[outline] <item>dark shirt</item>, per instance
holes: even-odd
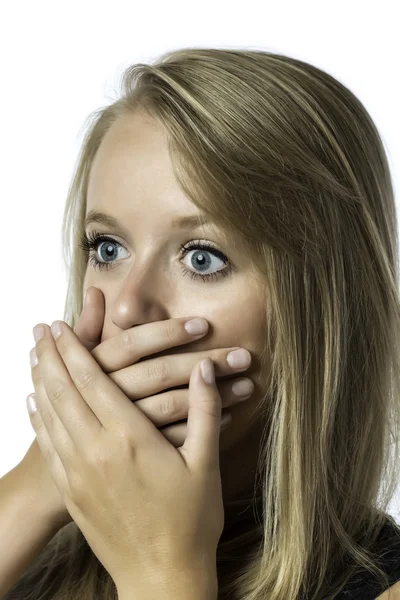
[[[378,552],[381,558],[379,562],[379,567],[387,574],[389,582],[388,586],[383,587],[381,582],[377,579],[375,575],[365,570],[361,571],[356,577],[347,584],[340,594],[336,596],[335,600],[375,600],[386,590],[400,580],[400,527],[391,516],[389,519],[377,541],[374,551]]]

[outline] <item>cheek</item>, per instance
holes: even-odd
[[[96,271],[88,264],[85,275],[84,281],[84,285],[87,287],[93,285],[96,287],[101,287],[95,283],[97,282],[98,284],[99,276],[99,275],[97,271]]]

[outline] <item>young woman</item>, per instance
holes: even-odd
[[[64,360],[88,365],[85,376],[99,364],[104,389],[134,427],[143,414],[159,429],[148,434],[158,449],[167,441],[176,452],[190,438],[194,448],[195,415],[203,398],[233,416],[219,439],[220,476],[224,513],[222,534],[205,559],[205,571],[215,569],[215,596],[206,596],[199,580],[188,578],[187,598],[213,597],[221,600],[329,600],[337,598],[384,599],[391,588],[393,599],[400,580],[400,529],[387,511],[397,485],[400,412],[399,352],[400,330],[397,221],[390,172],[381,138],[365,107],[342,83],[316,67],[290,57],[259,51],[190,48],[167,53],[155,64],[136,64],[125,71],[120,98],[95,113],[86,133],[65,208],[63,234],[70,280],[64,315],[66,338],[52,341],[49,325],[44,325],[32,373],[40,413],[56,415],[39,379],[45,376],[46,352],[66,352],[68,342],[77,352]],[[103,547],[70,512],[65,495],[60,502],[58,527],[46,539],[46,546],[5,596],[6,600],[113,599],[124,594],[114,577],[112,557],[120,542]],[[129,523],[135,494],[128,490],[132,470],[117,471],[119,452],[110,444],[115,455],[108,493],[95,496],[103,510],[96,532],[109,520]],[[212,478],[203,498],[205,508],[187,565],[196,563],[211,521],[221,524],[216,481]],[[44,434],[33,417],[41,451],[49,458],[47,466],[58,490],[63,491],[54,440],[65,430]],[[178,507],[177,536],[197,505],[178,475],[169,481]],[[170,498],[167,483],[164,493],[149,499],[158,509],[142,520],[152,535],[172,519],[158,515]],[[213,359],[218,392],[201,388],[194,375],[197,363],[207,356]],[[191,317],[204,318],[209,326],[202,338],[187,337],[182,324]],[[239,404],[233,399],[232,382],[248,379],[250,396]],[[162,481],[170,460],[158,456],[149,481]],[[179,570],[174,562],[171,578],[154,581],[173,597]],[[232,368],[226,357],[237,347],[251,360]],[[114,515],[105,499],[114,493],[126,500]],[[92,449],[86,427],[77,419],[70,435],[86,434],[88,455]],[[132,528],[123,540],[134,547],[139,530]],[[153,580],[143,576],[143,584],[150,598]],[[91,297],[81,315],[84,293]],[[86,494],[95,495],[88,480]],[[132,553],[132,574],[138,573]]]

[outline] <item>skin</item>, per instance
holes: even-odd
[[[92,209],[111,214],[128,230],[133,244],[108,227],[95,223],[88,225],[86,232],[96,231],[115,239],[118,243],[112,245],[112,256],[106,255],[107,241],[97,245],[96,259],[105,262],[115,261],[111,269],[97,270],[89,261],[84,283],[84,293],[89,286],[100,288],[105,298],[105,316],[101,342],[137,325],[179,317],[190,316],[205,317],[209,323],[209,332],[203,339],[161,352],[157,356],[199,351],[211,348],[243,347],[251,352],[252,362],[248,370],[238,375],[251,378],[256,387],[252,396],[242,403],[230,407],[234,421],[220,435],[220,466],[224,501],[236,495],[254,480],[254,472],[258,456],[260,426],[250,418],[260,395],[262,381],[258,359],[263,349],[264,306],[256,286],[253,268],[247,257],[227,242],[219,229],[214,224],[195,229],[171,229],[171,220],[178,216],[200,214],[196,206],[188,200],[175,179],[168,151],[165,131],[159,123],[137,113],[120,119],[108,131],[97,152],[89,179],[86,214]],[[182,269],[202,273],[199,251],[193,250],[181,255],[180,244],[185,245],[193,240],[209,241],[227,256],[234,266],[234,270],[226,276],[203,281],[200,277],[194,280]],[[222,270],[225,266],[220,258],[206,251],[206,258],[212,263],[202,268],[208,273]]]

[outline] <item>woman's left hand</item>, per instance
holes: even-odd
[[[82,532],[91,548],[120,589],[142,585],[151,578],[169,579],[181,571],[203,574],[208,571],[211,577],[216,577],[216,550],[224,525],[224,513],[219,458],[219,445],[221,414],[221,398],[215,383],[207,384],[202,380],[198,364],[192,371],[189,384],[189,405],[186,442],[176,449],[107,375],[65,322],[55,321],[61,325],[62,334],[54,340],[49,326],[41,324],[45,333],[36,344],[38,364],[31,369],[38,411],[30,415],[40,448],[55,484],[60,492],[70,515]]]

